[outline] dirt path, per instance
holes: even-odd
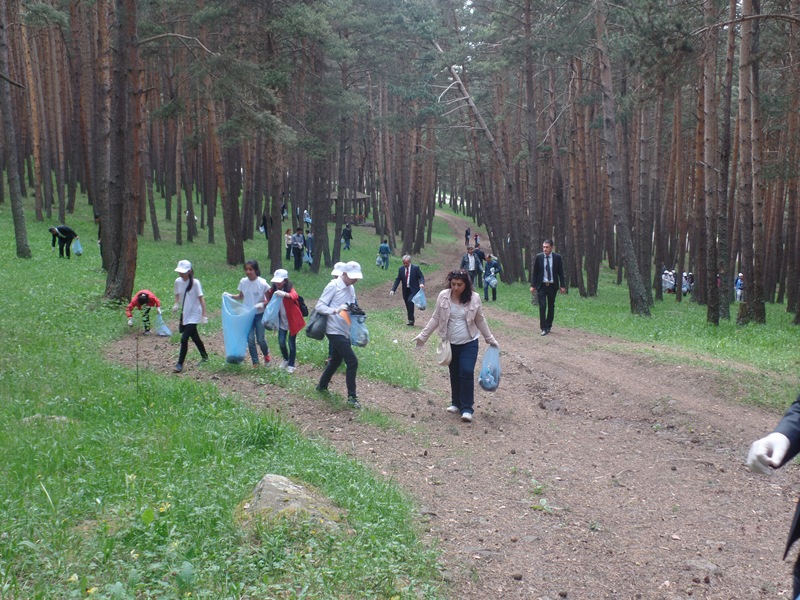
[[[742,462],[750,442],[773,426],[778,416],[736,404],[724,391],[735,388],[718,373],[694,368],[691,357],[665,365],[641,352],[639,345],[558,327],[558,316],[551,336],[538,336],[538,313],[521,318],[490,305],[485,307],[503,351],[501,389],[491,394],[476,388],[475,422],[466,425],[445,411],[450,396],[446,370],[428,362],[429,353],[414,354],[425,377],[427,388],[413,393],[380,383],[358,381],[361,403],[391,415],[402,427],[388,432],[359,423],[349,410],[338,411],[314,398],[290,397],[259,384],[258,379],[191,369],[185,376],[203,377],[260,405],[275,408],[309,435],[321,437],[397,482],[419,501],[425,534],[441,548],[453,599],[664,598],[748,599],[790,597],[791,564],[780,561],[799,483],[794,466],[766,478],[749,474]],[[442,252],[443,271],[426,274],[428,297],[432,299],[463,252],[464,220],[447,216],[454,230],[453,247]],[[175,346],[157,338],[142,338],[139,366],[167,372],[174,361]],[[363,307],[386,305],[388,288],[358,294]],[[408,344],[420,329],[404,327],[404,311],[398,301],[398,340]],[[128,363],[133,359],[124,340],[108,350],[111,359]],[[320,370],[301,365],[295,375],[317,379]],[[212,351],[222,351],[221,334],[206,341]],[[343,392],[343,377],[336,376],[331,387]]]

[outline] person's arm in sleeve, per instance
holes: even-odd
[[[762,438],[753,442],[750,448],[746,462],[747,466],[754,472],[768,474],[774,469],[779,468],[785,464],[800,452],[800,396],[789,408],[773,432]]]
[[[419,334],[414,339],[418,347],[421,347],[438,327],[441,317],[440,304],[440,297],[437,297],[436,305],[433,313],[430,319]]]
[[[395,293],[397,288],[400,284],[402,280],[402,269],[405,267],[401,267],[391,289],[390,294],[391,296]]]
[[[198,300],[202,308],[202,323],[208,323],[208,318],[206,302],[205,301],[204,296],[199,296]]]
[[[420,268],[418,266],[417,268],[419,285],[420,289],[424,289],[425,285],[425,279],[423,274]]]
[[[132,311],[138,303],[136,298],[135,296],[127,306],[125,311],[126,315],[126,317],[130,319],[133,315]]]
[[[483,335],[485,340],[488,344],[499,348],[499,344],[489,329],[488,324],[483,314],[481,305],[479,306],[476,313],[475,319],[475,323],[479,330]]]
[[[332,285],[325,288],[315,307],[316,312],[327,315],[335,315],[343,308],[339,306],[333,307],[329,306],[334,296],[336,290],[335,286]]]

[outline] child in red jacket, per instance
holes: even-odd
[[[135,307],[143,311],[142,318],[144,329],[144,334],[149,335],[151,331],[150,319],[149,312],[154,305],[157,309],[158,314],[162,314],[160,300],[150,291],[145,289],[136,293],[126,309],[126,315],[128,318],[127,324],[130,328],[133,324],[132,312]]]

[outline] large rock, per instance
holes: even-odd
[[[344,512],[329,500],[296,483],[285,477],[273,474],[267,474],[256,486],[251,497],[242,502],[240,514],[246,522],[257,516],[269,519],[292,519],[307,520],[333,530],[338,530],[345,517]]]

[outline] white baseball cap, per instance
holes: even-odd
[[[187,273],[192,270],[192,266],[189,260],[180,260],[177,267],[174,271],[181,274]]]
[[[342,275],[343,269],[345,267],[346,263],[342,262],[337,262],[334,266],[332,271],[331,272],[331,276],[335,276],[337,277]]]
[[[279,283],[285,281],[288,277],[288,271],[284,269],[279,269],[274,272],[273,278],[271,280],[272,283]]]
[[[350,279],[362,279],[363,277],[361,267],[359,263],[354,261],[350,261],[343,266],[341,270],[342,274],[346,274]]]

